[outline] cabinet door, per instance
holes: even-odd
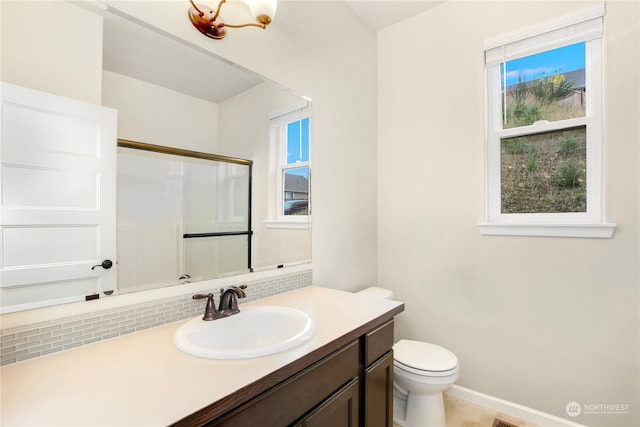
[[[293,427],[356,427],[359,423],[359,380],[355,378],[311,413]]]
[[[367,427],[391,427],[393,420],[393,351],[389,351],[388,353],[375,363],[366,369],[365,376],[365,421],[364,425]]]
[[[337,390],[344,390],[343,385],[349,383],[360,375],[359,360],[361,359],[359,341],[354,341],[299,373],[284,381],[272,389],[206,424],[209,427],[263,427],[280,427],[290,425],[312,411],[316,411],[329,397],[336,396]],[[356,413],[357,409],[357,394],[356,396]],[[328,427],[333,424],[324,424]]]

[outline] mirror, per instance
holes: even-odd
[[[278,218],[277,188],[270,163],[274,161],[270,141],[269,117],[273,112],[308,103],[295,93],[252,73],[243,70],[183,41],[179,41],[120,16],[107,13],[104,24],[103,83],[103,105],[118,110],[118,138],[184,150],[250,160],[252,164],[252,234],[249,257],[251,266],[236,268],[239,263],[225,256],[227,267],[195,274],[179,269],[167,269],[163,275],[158,273],[151,248],[161,252],[148,229],[132,235],[130,221],[123,215],[136,200],[157,209],[147,209],[144,221],[151,227],[174,228],[174,237],[176,224],[160,224],[167,216],[166,201],[158,204],[149,200],[150,192],[141,185],[137,196],[128,181],[123,178],[121,168],[126,164],[129,171],[143,168],[156,153],[151,155],[127,148],[119,148],[118,195],[118,267],[124,267],[118,273],[118,292],[122,293],[223,276],[310,262],[311,256],[311,231],[308,223],[289,228],[269,226]],[[181,246],[168,257],[183,265],[206,264],[209,255],[213,263],[218,257],[200,243]],[[219,252],[244,252],[246,236],[241,236]],[[173,156],[173,171],[194,162],[183,156]],[[145,178],[156,187],[165,185],[149,174]],[[182,204],[171,200],[172,210]],[[186,229],[190,225],[180,224],[177,228]],[[208,161],[199,159],[200,166]],[[153,218],[146,215],[157,213]]]

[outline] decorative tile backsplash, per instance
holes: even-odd
[[[0,331],[0,365],[6,365],[92,343],[197,316],[203,313],[204,306],[202,301],[192,300],[192,293],[181,295],[123,307],[6,329]],[[242,302],[258,300],[284,292],[311,285],[312,281],[312,269],[265,279],[241,283],[248,285],[250,291]]]

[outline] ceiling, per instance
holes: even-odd
[[[104,23],[103,68],[107,70],[212,102],[219,103],[228,98],[245,91],[263,82],[257,75],[245,71],[220,59],[211,53],[182,43],[118,16],[107,13]]]
[[[103,69],[196,97],[217,103],[247,90],[263,81],[259,76],[243,70],[217,57],[211,53],[183,43],[115,15],[105,14],[104,28]],[[344,1],[368,25],[377,31],[434,7],[444,2],[433,0],[385,0],[381,1],[359,0]],[[190,63],[189,67],[183,66]]]
[[[447,1],[425,0],[348,0],[344,2],[353,9],[358,16],[368,25],[375,30],[378,31],[392,25],[430,9]]]

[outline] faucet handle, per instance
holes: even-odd
[[[216,319],[218,314],[215,307],[214,296],[212,292],[207,294],[196,294],[192,296],[192,299],[202,299],[206,298],[208,299],[206,304],[205,311],[203,318],[203,320],[207,321]]]
[[[192,299],[200,299],[209,298],[213,298],[213,294],[211,293],[207,293],[209,294],[194,294],[192,297]]]

